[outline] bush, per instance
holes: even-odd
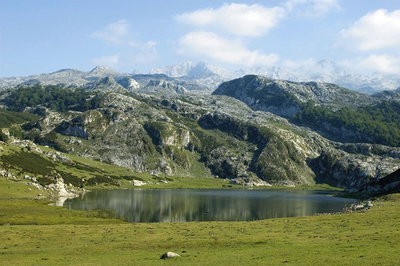
[[[16,112],[4,110],[0,110],[0,128],[7,128],[13,125],[14,124],[20,124],[29,121],[35,121],[39,118],[37,116],[24,112]]]
[[[2,133],[4,132],[0,130],[0,141],[7,142],[9,138],[8,137],[5,133]]]

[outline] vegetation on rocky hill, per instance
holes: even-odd
[[[351,91],[333,84],[310,82],[293,82],[278,80],[273,80],[254,75],[250,75],[242,78],[221,84],[214,94],[234,97],[244,102],[255,110],[267,111],[287,118],[293,123],[309,127],[332,140],[343,142],[359,142],[380,144],[392,146],[400,146],[400,103],[396,100],[386,100],[385,93],[372,96]]]
[[[375,143],[393,146],[400,146],[400,103],[396,101],[383,101],[375,105],[352,108],[348,106],[335,111],[323,106],[318,106],[312,103],[306,104],[293,120],[296,123],[310,127],[332,139],[339,141],[352,142],[362,142]]]
[[[243,102],[224,96],[156,95],[112,91],[93,88],[89,91],[83,88],[39,85],[21,86],[4,94],[1,101],[10,110],[27,110],[40,116],[29,123],[9,125],[10,136],[31,140],[38,144],[50,146],[67,153],[83,156],[129,168],[135,171],[169,175],[198,177],[211,175],[230,179],[250,185],[263,181],[277,185],[313,184],[317,182],[324,182],[334,186],[353,188],[367,184],[370,179],[382,177],[394,171],[399,162],[400,149],[388,147],[384,153],[376,152],[375,144],[369,144],[368,153],[361,152],[360,143],[350,150],[326,139],[306,128],[300,128],[291,122],[310,127],[333,140],[394,144],[397,137],[395,127],[390,128],[390,121],[396,122],[398,106],[395,102],[378,103],[364,95],[353,93],[330,84],[307,83],[301,84],[264,80],[253,75],[221,86]],[[288,120],[270,113],[250,109],[263,109],[262,105],[273,100],[273,110],[291,108],[291,103],[295,103],[295,115]],[[349,95],[353,95],[363,103],[350,107]],[[305,102],[309,95],[319,103]],[[343,106],[339,99],[347,99]],[[256,97],[265,97],[260,102]],[[246,90],[250,91],[245,99]],[[374,101],[374,105],[367,104]]]
[[[17,112],[23,111],[28,107],[43,106],[59,112],[64,112],[72,110],[77,111],[84,111],[95,108],[97,105],[97,97],[91,98],[92,94],[81,88],[65,88],[64,86],[56,85],[51,85],[43,86],[39,84],[31,86],[21,86],[12,91],[4,100],[5,104],[8,105],[9,109]]]
[[[38,116],[25,112],[15,112],[11,111],[3,110],[0,109],[0,128],[7,128],[15,124],[20,124],[24,123],[28,121],[34,121],[38,119]]]

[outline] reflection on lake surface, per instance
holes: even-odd
[[[290,192],[274,191],[232,190],[209,190],[187,189],[171,189],[149,190],[133,189],[131,190],[102,190],[85,193],[82,197],[67,200],[63,205],[69,209],[89,210],[100,209],[112,213],[117,217],[130,222],[175,222],[198,221],[226,221],[257,220],[270,218],[314,215],[318,213],[339,212],[348,204],[354,202],[354,199],[339,198],[324,194],[318,194],[317,192],[303,191]]]

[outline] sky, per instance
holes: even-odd
[[[395,75],[400,74],[400,2],[396,0],[327,0],[239,1],[199,0],[195,1],[183,0],[112,0],[0,0],[0,77],[20,76],[52,72],[60,69],[71,68],[87,71],[97,65],[107,66],[122,72],[146,73],[153,68],[177,64],[186,61],[205,62],[233,70],[260,67],[283,66],[299,67],[312,65],[321,60],[332,60],[340,65],[361,73],[374,72]]]

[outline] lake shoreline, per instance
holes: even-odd
[[[130,188],[132,189],[120,189],[94,190],[76,198],[66,200],[63,206],[69,209],[86,210],[102,210],[110,213],[110,217],[118,218],[130,222],[172,222],[209,221],[241,221],[260,220],[272,218],[316,215],[322,213],[337,213],[341,212],[357,200],[353,199],[338,197],[326,190],[285,190],[276,190],[214,189],[203,188],[197,189],[154,188],[140,189]]]

